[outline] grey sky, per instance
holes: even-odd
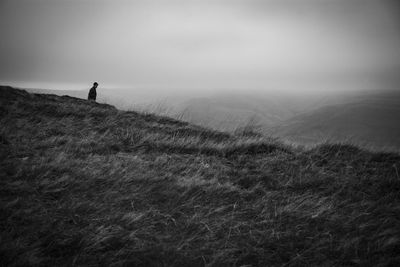
[[[400,66],[400,7],[396,0],[186,0],[133,1],[118,0],[0,0],[0,30],[3,38],[0,44],[0,81],[33,87],[37,86],[84,87],[96,80],[103,86],[114,87],[151,88],[184,88],[188,90],[203,88],[256,88],[261,89],[278,88],[321,89],[342,87],[343,88],[381,87],[397,85]]]

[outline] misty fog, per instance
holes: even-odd
[[[196,0],[148,1],[114,1],[42,0],[36,1],[15,0],[0,2],[0,24],[2,35],[0,81],[32,87],[59,89],[85,88],[93,81],[98,81],[103,88],[128,88],[134,90],[158,89],[164,92],[191,92],[225,90],[246,91],[250,89],[263,91],[274,89],[290,91],[373,89],[397,85],[400,56],[399,6],[396,1],[352,0],[306,0],[302,1],[254,0],[228,0],[200,1]]]

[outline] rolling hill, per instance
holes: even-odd
[[[228,94],[213,95],[215,96],[189,99],[181,104],[181,109],[183,114],[182,118],[186,121],[215,129],[227,131],[233,131],[238,127],[245,125],[249,120],[253,120],[258,123],[260,123],[264,126],[276,125],[282,121],[292,116],[297,111],[293,104],[290,109],[286,103],[285,104],[283,99],[277,97],[271,98],[248,95]]]
[[[302,144],[313,144],[327,140],[336,141],[347,141],[376,149],[387,149],[400,150],[400,93],[395,91],[384,91],[361,95],[348,100],[346,103],[326,106],[293,117],[285,121],[270,131],[274,135]]]
[[[341,266],[345,265],[378,266],[395,266],[400,264],[400,232],[398,226],[400,222],[400,155],[395,153],[370,152],[348,144],[324,144],[308,150],[289,146],[268,138],[239,136],[208,129],[166,117],[119,110],[112,106],[66,96],[31,94],[25,91],[2,86],[0,93],[0,266],[270,266]]]

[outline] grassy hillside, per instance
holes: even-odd
[[[371,265],[392,266],[400,264],[400,155],[390,153],[372,153],[349,145],[325,144],[311,150],[305,150],[284,146],[277,141],[216,132],[165,117],[120,111],[111,106],[74,98],[49,95],[36,95],[7,87],[0,87],[0,266],[68,266],[72,265],[83,266],[109,265],[116,266],[291,266]]]

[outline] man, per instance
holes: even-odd
[[[96,101],[97,94],[96,89],[98,85],[97,81],[96,83],[95,81],[92,87],[89,92],[88,96],[88,100],[91,100]]]

